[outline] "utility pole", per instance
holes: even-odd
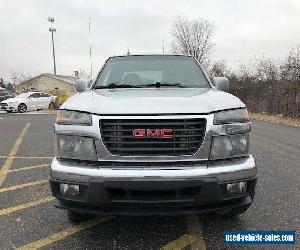
[[[48,22],[50,22],[49,32],[51,32],[52,44],[53,61],[54,71],[54,75],[56,75],[56,67],[55,52],[54,40],[54,36],[53,33],[56,32],[56,27],[55,29],[53,25],[54,21],[54,17],[48,17]]]
[[[89,20],[89,49],[90,65],[90,77],[92,80],[92,72],[93,74],[92,65],[92,46],[91,31],[91,27],[90,18]]]

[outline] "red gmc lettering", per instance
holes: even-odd
[[[160,129],[155,129],[155,130],[153,133],[151,129],[147,129],[147,138],[159,138],[161,137],[161,133]]]
[[[145,136],[145,129],[134,129],[133,132],[133,136],[139,138],[144,138]]]
[[[173,137],[172,133],[172,129],[162,129],[161,132],[161,138],[168,139],[172,139]]]
[[[153,130],[149,129],[134,129],[133,132],[133,137],[138,138],[156,138],[171,139],[173,138],[172,131],[172,129],[157,129]]]

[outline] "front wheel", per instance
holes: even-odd
[[[79,223],[87,220],[92,218],[92,215],[83,213],[76,212],[72,210],[68,209],[67,212],[68,218],[70,222],[75,223]]]
[[[18,111],[19,113],[23,113],[26,112],[27,108],[26,104],[22,103],[18,106]]]

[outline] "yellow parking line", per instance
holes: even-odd
[[[2,193],[15,190],[24,188],[36,185],[43,184],[48,182],[48,180],[39,180],[41,181],[37,181],[29,183],[22,184],[18,185],[5,188],[0,189],[0,193]]]
[[[177,239],[169,243],[160,249],[163,250],[172,250],[183,249],[189,245],[197,241],[197,237],[195,235],[185,234],[184,235]]]
[[[32,169],[45,167],[51,165],[49,164],[38,164],[40,165],[36,165],[22,168],[14,169],[9,170],[8,172],[16,172],[21,171],[28,170]]]
[[[15,157],[22,141],[24,136],[26,133],[30,125],[30,123],[27,123],[25,127],[23,129],[16,141],[7,158],[1,170],[0,171],[0,187],[1,187],[5,179]]]
[[[53,157],[51,156],[16,156],[13,158],[18,159],[53,159]],[[10,156],[6,156],[8,157],[4,157],[6,158],[10,158]]]
[[[53,159],[53,156],[14,156],[13,158],[18,159]],[[11,156],[0,156],[0,159],[12,158]]]
[[[16,206],[3,209],[0,210],[0,216],[5,215],[21,210],[31,207],[39,205],[50,201],[54,200],[54,198],[53,196],[49,196],[47,197],[42,199],[27,203],[19,205]]]
[[[199,220],[197,215],[195,214],[191,214],[193,215],[188,215],[186,218],[187,225],[189,234],[196,237],[196,241],[192,243],[191,247],[192,249],[193,250],[206,250],[205,242],[203,238],[203,235]]]
[[[169,243],[161,248],[161,250],[166,250],[183,249],[188,246],[191,245],[191,249],[194,250],[206,250],[206,248],[200,224],[197,215],[193,214],[194,215],[188,215],[186,218],[187,225],[188,229],[188,233]]]
[[[76,225],[71,226],[67,228],[35,242],[16,248],[19,250],[34,249],[38,249],[49,245],[56,242],[64,239],[69,236],[79,232],[86,229],[90,228],[107,220],[111,218],[107,217],[102,216],[104,217],[97,218],[93,220],[87,221],[83,223]]]

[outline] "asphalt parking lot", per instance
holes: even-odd
[[[57,249],[211,249],[241,249],[241,246],[227,246],[223,244],[224,239],[223,232],[234,230],[297,230],[297,236],[296,245],[288,248],[295,249],[299,248],[300,216],[300,128],[258,121],[253,121],[252,152],[256,158],[259,169],[259,176],[254,203],[247,212],[234,220],[212,215],[160,216],[141,216],[137,217],[115,216],[100,216],[90,221],[75,225],[70,223],[64,211],[53,207],[53,202],[48,183],[49,166],[55,150],[54,143],[53,123],[55,118],[53,114],[30,114],[26,115],[8,114],[0,114],[0,245],[0,249],[23,249],[34,248]],[[242,248],[257,249],[249,245]],[[264,247],[274,249],[274,245]]]

